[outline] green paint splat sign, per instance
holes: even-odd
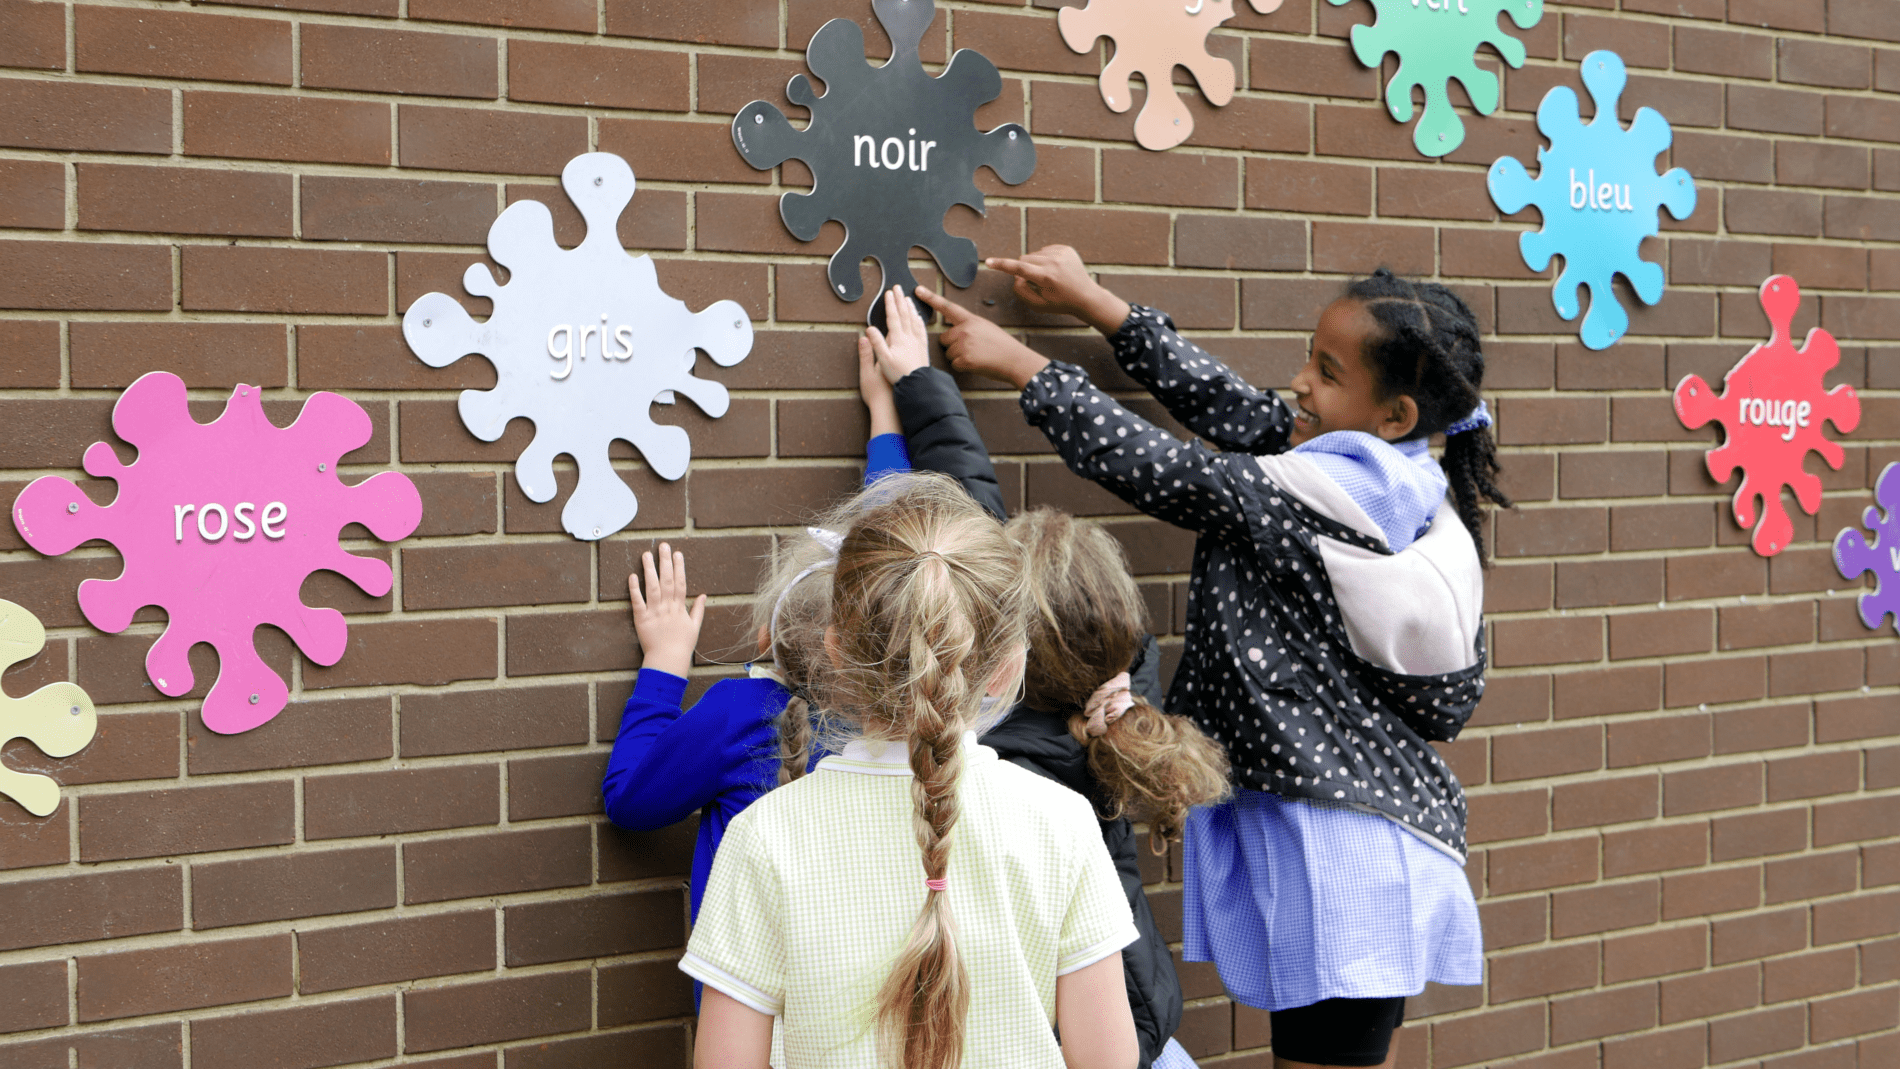
[[[1499,104],[1499,79],[1476,64],[1473,57],[1480,46],[1489,43],[1512,68],[1522,67],[1527,52],[1523,43],[1503,30],[1498,16],[1507,14],[1520,30],[1536,26],[1543,13],[1543,0],[1370,0],[1376,12],[1376,24],[1354,26],[1350,37],[1356,57],[1368,67],[1378,68],[1388,53],[1398,54],[1400,66],[1387,86],[1386,101],[1390,114],[1400,123],[1411,121],[1414,109],[1412,89],[1422,87],[1426,105],[1414,131],[1414,145],[1427,157],[1441,157],[1456,149],[1464,139],[1464,126],[1449,99],[1449,81],[1457,79],[1479,114],[1490,115]],[[1328,0],[1337,7],[1350,0]]]

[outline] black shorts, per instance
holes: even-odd
[[[1271,1013],[1272,1049],[1276,1057],[1323,1066],[1368,1067],[1383,1065],[1389,1054],[1394,1034],[1404,1019],[1405,998],[1335,998],[1300,1007]]]

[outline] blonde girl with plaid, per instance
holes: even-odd
[[[846,725],[849,736],[809,774],[767,794],[733,820],[719,851],[682,969],[705,985],[695,1054],[701,1069],[764,1069],[778,1017],[786,1069],[1133,1069],[1138,1052],[1119,953],[1137,934],[1088,801],[1064,787],[1003,761],[973,734],[985,698],[1015,693],[1023,672],[1027,602],[1021,555],[991,518],[947,477],[920,475],[880,484],[891,489],[850,521],[836,567],[819,704]]]

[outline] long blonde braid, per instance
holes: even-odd
[[[977,714],[987,683],[1012,671],[1023,646],[1025,603],[1019,556],[993,520],[947,477],[912,475],[854,522],[841,550],[832,595],[834,668],[825,675],[827,705],[855,719],[868,737],[906,741],[912,772],[913,824],[926,881],[946,881],[958,811],[958,782],[963,769],[962,737]],[[958,1069],[971,993],[948,893],[929,887],[912,931],[879,995],[877,1020],[885,1063],[907,1069]]]

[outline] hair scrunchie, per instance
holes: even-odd
[[[1444,433],[1447,437],[1475,429],[1492,426],[1493,420],[1484,401],[1481,399],[1478,405],[1467,417],[1453,423],[1445,429]]]
[[[1085,704],[1084,711],[1088,721],[1085,733],[1092,737],[1098,737],[1105,734],[1108,724],[1122,716],[1134,703],[1129,672],[1124,671],[1113,677],[1093,692]]]

